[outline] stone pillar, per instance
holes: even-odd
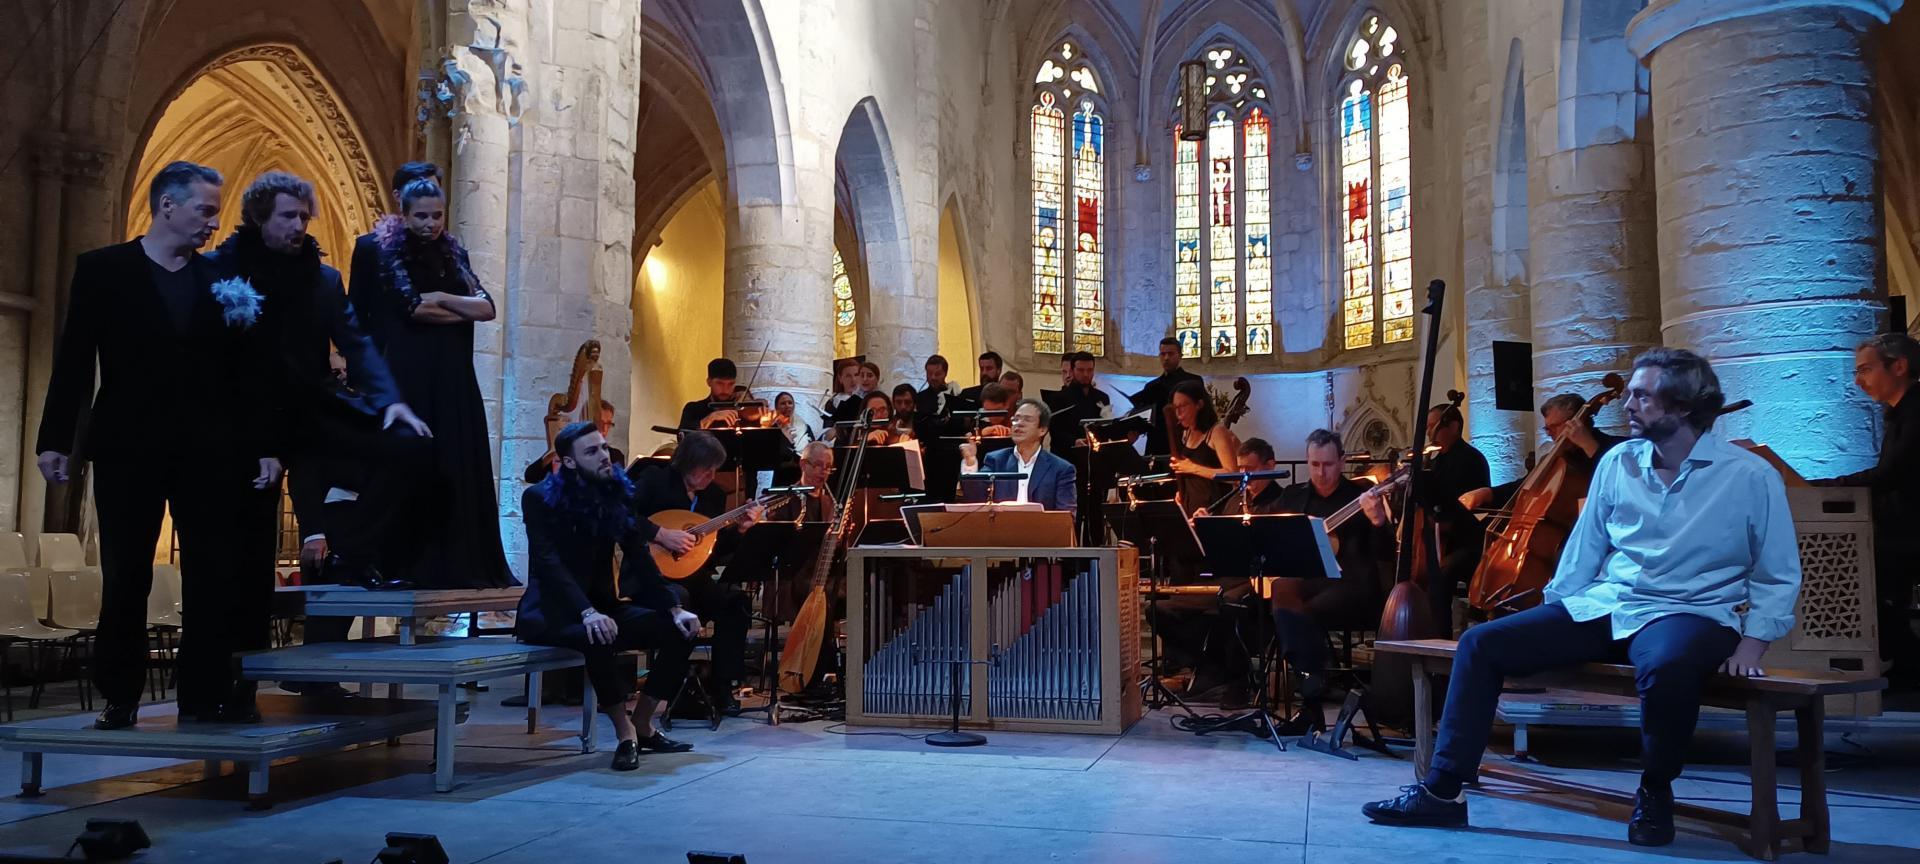
[[[1727,434],[1767,442],[1806,477],[1830,476],[1871,464],[1877,444],[1873,406],[1852,386],[1852,349],[1879,328],[1884,316],[1881,204],[1868,32],[1888,19],[1901,0],[1658,0],[1634,19],[1627,30],[1629,47],[1651,67],[1664,342],[1699,352],[1714,362],[1729,401],[1751,397],[1757,406],[1722,421]]]
[[[465,77],[464,86],[454,87],[457,113],[449,120],[453,154],[448,173],[450,230],[468,250],[474,274],[495,300],[496,320],[476,326],[474,366],[487,414],[489,433],[497,442],[501,433],[505,344],[504,326],[516,301],[509,278],[512,147],[511,129],[497,97],[503,65],[496,67],[494,57],[522,52],[525,29],[525,1],[450,0],[447,9],[447,47],[442,61],[451,61]],[[515,474],[502,465],[498,447],[493,450],[496,478]]]
[[[762,204],[742,206],[736,200],[729,205],[724,284],[723,351],[739,364],[742,381],[753,379],[757,396],[790,389],[802,403],[815,402],[829,388],[835,347],[829,278],[831,271],[831,208],[813,220],[826,242],[817,244],[799,242],[799,219],[788,215],[789,209],[802,209],[797,205]]]

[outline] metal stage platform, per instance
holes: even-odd
[[[319,704],[293,696],[261,695],[258,702],[264,721],[259,724],[179,723],[174,716],[152,710],[132,729],[105,731],[92,729],[93,715],[74,715],[0,726],[0,750],[22,753],[22,798],[41,795],[43,756],[48,753],[128,756],[205,761],[205,777],[217,777],[223,760],[244,764],[248,773],[249,810],[268,808],[268,769],[275,759],[334,751],[435,728],[435,703],[422,700],[343,699]],[[463,710],[454,719],[465,719]]]
[[[495,589],[461,589],[370,591],[363,588],[324,584],[304,586],[290,586],[277,589],[280,595],[298,595],[303,602],[303,613],[308,616],[331,616],[365,618],[389,617],[398,619],[399,644],[415,644],[417,619],[465,613],[511,611],[516,610],[525,588],[519,586]],[[365,630],[369,635],[374,632],[370,619]]]
[[[435,730],[435,791],[445,792],[452,790],[457,698],[460,684],[528,675],[527,733],[533,733],[538,723],[540,672],[583,666],[582,656],[574,650],[523,644],[505,636],[431,638],[406,645],[394,639],[323,643],[290,647],[248,655],[242,659],[242,673],[249,679],[282,682],[316,682],[417,684],[437,686],[437,718],[429,726]],[[584,753],[594,752],[595,695],[589,682],[582,701],[580,742]]]

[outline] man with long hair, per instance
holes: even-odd
[[[621,599],[614,589],[614,548],[620,545],[628,562],[648,555],[633,506],[634,487],[616,464],[602,434],[593,423],[577,422],[564,427],[554,439],[561,467],[523,493],[522,506],[528,541],[528,580],[516,616],[516,637],[528,643],[566,647],[581,651],[600,709],[611,718],[620,742],[611,767],[617,771],[635,770],[642,751],[684,752],[692,746],[668,739],[654,725],[655,711],[679,691],[700,619],[680,606],[677,597],[659,582],[636,584],[628,591],[631,601]],[[621,673],[616,654],[635,649],[653,650],[645,684],[636,692],[631,677]]]
[[[1627,838],[1635,845],[1661,846],[1674,840],[1672,781],[1679,775],[1697,719],[1702,688],[1712,673],[1757,677],[1767,644],[1791,631],[1801,575],[1796,538],[1780,473],[1760,457],[1711,432],[1725,397],[1707,360],[1681,349],[1654,348],[1637,357],[1624,403],[1632,436],[1598,461],[1589,494],[1540,606],[1469,629],[1458,644],[1430,768],[1423,779],[1395,798],[1365,804],[1363,814],[1381,823],[1457,827],[1468,823],[1463,787],[1477,776],[1503,681],[1590,661],[1631,661],[1641,702],[1642,774]]]

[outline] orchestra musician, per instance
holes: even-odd
[[[1039,503],[1046,510],[1074,511],[1076,504],[1075,470],[1071,463],[1044,449],[1043,443],[1051,412],[1041,401],[1024,398],[1016,403],[1008,433],[1013,441],[1012,447],[979,456],[976,444],[969,442],[961,445],[964,473],[1020,473],[1026,475],[1019,480],[995,480],[992,499],[997,501]],[[962,481],[962,500],[973,502],[988,501],[987,483],[983,481]]]
[[[522,506],[528,541],[528,578],[515,619],[515,635],[526,643],[570,648],[581,652],[601,710],[612,720],[619,743],[611,767],[617,771],[637,770],[641,751],[684,752],[693,747],[667,738],[653,725],[657,707],[672,700],[684,681],[699,619],[687,610],[659,576],[624,580],[619,593],[612,582],[615,544],[625,547],[625,562],[650,561],[639,529],[653,524],[635,515],[631,500],[633,488],[618,469],[605,440],[593,424],[578,422],[564,427],[554,439],[561,466],[523,493]],[[635,649],[654,650],[645,686],[635,692],[632,675],[621,673],[617,653]]]
[[[1025,398],[1024,393],[1024,377],[1018,372],[1008,370],[1000,375],[999,384],[1009,392],[1009,404],[1016,404]]]
[[[1903,687],[1920,683],[1920,646],[1904,608],[1915,601],[1915,586],[1920,570],[1912,563],[1920,558],[1920,536],[1914,529],[1920,522],[1920,398],[1909,398],[1920,372],[1920,344],[1904,333],[1879,334],[1856,348],[1856,386],[1886,410],[1884,436],[1874,468],[1812,483],[1823,486],[1862,486],[1871,489],[1881,657],[1893,664],[1887,675]]]
[[[1799,554],[1781,474],[1760,457],[1711,432],[1725,397],[1708,361],[1683,349],[1653,348],[1636,358],[1624,402],[1633,438],[1600,458],[1588,497],[1541,605],[1468,629],[1458,644],[1430,768],[1420,782],[1403,788],[1399,797],[1365,804],[1362,812],[1377,823],[1463,827],[1469,820],[1462,786],[1476,778],[1503,681],[1593,660],[1631,660],[1641,702],[1642,774],[1627,834],[1632,845],[1663,846],[1674,839],[1671,781],[1679,775],[1697,719],[1701,689],[1714,671],[1737,676],[1763,676],[1759,663],[1768,643],[1790,632],[1801,578]]]
[[[800,475],[793,485],[811,487],[811,491],[801,496],[783,500],[769,508],[769,518],[810,522],[831,522],[838,511],[829,486],[834,462],[834,448],[827,442],[816,440],[803,444],[798,455]],[[810,579],[795,578],[781,584],[782,601],[772,615],[778,619],[791,620],[811,590]],[[844,583],[834,579],[829,585],[828,595],[838,603],[844,599]],[[769,580],[767,587],[770,592],[773,585]]]
[[[1440,451],[1427,460],[1431,476],[1423,486],[1438,525],[1441,571],[1434,583],[1425,586],[1435,622],[1451,637],[1455,587],[1470,580],[1481,559],[1484,545],[1484,526],[1460,500],[1468,491],[1490,487],[1490,468],[1486,457],[1463,438],[1464,417],[1456,406],[1441,403],[1427,413],[1428,441]]]
[[[1591,467],[1600,456],[1625,439],[1609,434],[1594,427],[1590,417],[1579,417],[1586,403],[1584,398],[1574,393],[1562,393],[1547,399],[1538,409],[1543,419],[1543,430],[1549,439],[1555,439],[1572,424],[1567,441],[1575,447],[1564,454],[1566,458],[1586,469],[1577,473],[1591,476]],[[1524,476],[1501,486],[1476,488],[1459,496],[1460,503],[1471,511],[1489,508],[1505,509],[1524,480]]]
[[[711,360],[707,368],[707,383],[709,390],[707,397],[686,403],[683,407],[677,429],[706,429],[721,426],[731,426],[740,423],[739,412],[731,409],[714,407],[714,403],[726,403],[736,401],[737,366],[732,359],[722,357]]]
[[[911,423],[911,412],[902,422],[895,416],[894,409],[903,399],[899,396],[890,396],[884,392],[876,390],[865,395],[863,407],[870,411],[871,430],[867,434],[867,440],[877,446],[886,446],[916,439]],[[913,400],[909,394],[904,400],[910,404]]]
[[[1211,398],[1198,378],[1182,382],[1173,389],[1171,408],[1180,436],[1173,441],[1170,468],[1177,478],[1177,494],[1183,510],[1191,515],[1199,508],[1208,507],[1228,491],[1213,479],[1217,474],[1230,473],[1225,466],[1236,463],[1239,446],[1236,436],[1219,420]]]
[[[667,510],[689,510],[712,518],[727,510],[725,492],[712,482],[727,457],[725,446],[711,433],[694,431],[682,433],[671,458],[664,464],[656,460],[637,460],[628,472],[635,489],[633,500],[641,540],[677,554],[690,550],[698,540],[692,533],[656,525],[648,517]],[[732,708],[734,687],[744,674],[745,643],[751,616],[751,597],[738,587],[738,578],[722,583],[711,578],[712,569],[730,557],[740,535],[765,516],[757,507],[731,531],[721,534],[706,567],[669,587],[682,597],[681,605],[713,624],[711,683],[708,691],[723,709]],[[633,598],[665,580],[650,554],[625,555],[621,578],[622,593]]]
[[[791,446],[798,448],[819,437],[810,424],[796,414],[796,400],[790,392],[782,391],[776,395],[769,423],[771,427],[783,430]]]
[[[1239,632],[1250,632],[1256,619],[1247,600],[1253,589],[1245,578],[1221,578],[1209,580],[1188,580],[1188,584],[1212,585],[1220,589],[1219,594],[1175,594],[1154,599],[1150,608],[1156,630],[1174,667],[1193,669],[1187,692],[1198,699],[1236,706],[1246,704],[1246,677],[1251,659],[1239,645]],[[1218,515],[1254,515],[1280,512],[1282,487],[1269,479],[1249,482],[1246,501],[1237,490],[1219,507]],[[1238,448],[1236,467],[1243,472],[1272,471],[1278,466],[1271,445],[1261,438],[1251,438]],[[1194,517],[1211,515],[1206,505],[1195,509]]]
[[[1201,377],[1182,368],[1183,354],[1181,344],[1177,339],[1168,336],[1160,341],[1158,349],[1159,361],[1163,370],[1161,375],[1149,381],[1132,399],[1136,408],[1148,405],[1155,406],[1147,423],[1135,425],[1136,431],[1145,431],[1147,438],[1145,452],[1146,456],[1167,456],[1171,453],[1163,407],[1171,400],[1174,390],[1183,382],[1201,383]]]
[[[1271,590],[1276,638],[1290,669],[1300,676],[1301,713],[1289,722],[1297,734],[1325,725],[1320,702],[1326,691],[1326,631],[1351,625],[1360,630],[1378,623],[1386,596],[1378,552],[1394,548],[1384,495],[1342,476],[1346,455],[1340,437],[1327,429],[1311,431],[1306,442],[1308,480],[1287,487],[1276,495],[1271,512],[1299,513],[1325,518],[1359,498],[1364,519],[1349,519],[1334,530],[1339,578],[1290,577],[1280,573]]]

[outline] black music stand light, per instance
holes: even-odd
[[[1118,509],[1109,519],[1121,540],[1147,551],[1153,562],[1150,580],[1150,599],[1166,581],[1165,555],[1198,559],[1204,556],[1200,544],[1178,503],[1174,501],[1133,501]],[[1155,615],[1148,615],[1148,624],[1153,631],[1147,671],[1140,684],[1150,707],[1159,708],[1173,703],[1193,717],[1193,710],[1160,681],[1161,660]]]

